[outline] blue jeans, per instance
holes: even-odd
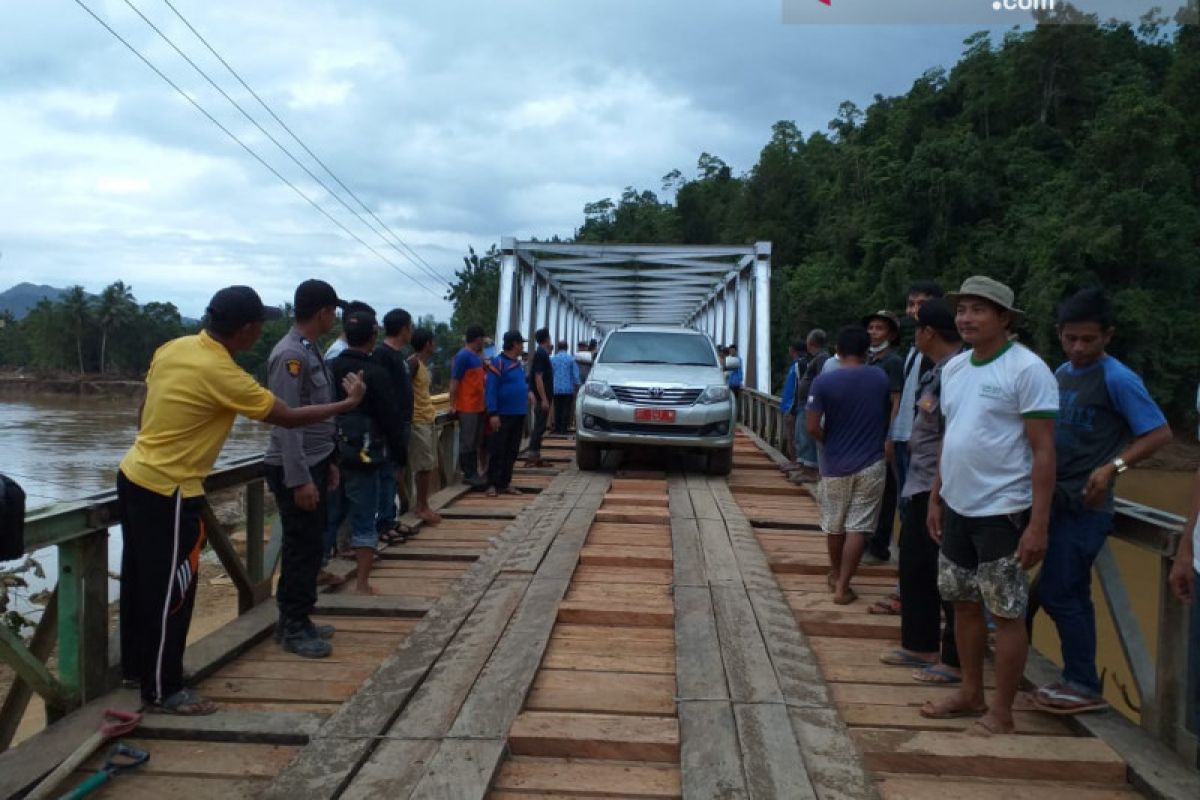
[[[1102,687],[1096,669],[1096,629],[1094,608],[1091,597],[1091,575],[1093,563],[1113,526],[1113,516],[1106,511],[1055,509],[1051,515],[1047,551],[1039,579],[1039,600],[1055,624],[1061,641],[1063,664],[1062,679],[1073,689],[1099,696]]]
[[[389,461],[378,467],[378,501],[375,519],[376,530],[381,533],[391,529],[397,518],[397,488],[394,465]]]
[[[351,546],[356,549],[376,546],[379,537],[375,524],[376,512],[379,504],[378,493],[380,479],[378,474],[379,466],[371,469],[361,470],[343,470],[342,476],[345,492],[346,513],[349,518],[351,529]]]
[[[323,543],[323,550],[322,567],[326,566],[337,547],[337,535],[346,515],[346,507],[344,497],[344,473],[341,481],[336,489],[328,492],[326,500],[326,525]]]
[[[794,437],[795,455],[795,461],[800,465],[816,469],[818,463],[816,442],[810,437],[806,429],[804,412],[797,418]]]

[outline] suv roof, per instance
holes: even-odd
[[[642,324],[632,323],[627,324],[612,332],[613,333],[628,331],[635,332],[647,332],[658,333],[662,332],[679,333],[686,333],[703,335],[700,331],[680,325],[658,324]]]

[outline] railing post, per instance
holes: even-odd
[[[458,458],[459,448],[459,425],[457,419],[451,419],[439,427],[439,471],[443,487],[451,485],[457,481],[459,470]]]
[[[58,639],[58,662],[61,681],[67,691],[81,702],[86,702],[107,691],[108,649],[108,566],[107,559],[108,529],[102,528],[60,545],[58,549],[59,572],[58,589],[59,616]]]
[[[246,538],[246,567],[251,579],[258,583],[267,577],[264,556],[264,530],[265,482],[260,479],[248,483],[245,490]]]
[[[1188,608],[1175,598],[1165,580],[1173,562],[1169,556],[1161,557],[1158,583],[1159,605],[1158,648],[1156,662],[1156,691],[1152,703],[1143,705],[1143,724],[1161,741],[1194,765],[1197,757],[1195,739],[1187,732],[1184,715],[1191,711],[1185,697],[1188,672]],[[1147,705],[1153,710],[1148,719],[1144,718]]]

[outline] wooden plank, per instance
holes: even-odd
[[[681,700],[678,705],[681,745],[682,796],[696,800],[711,798],[725,798],[737,800],[748,797],[732,708],[728,701],[699,701]]]
[[[402,546],[382,550],[378,552],[379,559],[387,561],[429,560],[462,561],[475,561],[486,552],[486,548],[476,546],[446,547],[434,547],[424,546],[418,543],[407,543]]]
[[[434,605],[413,630],[353,697],[342,705],[314,739],[263,793],[264,797],[291,800],[297,797],[334,795],[345,787],[348,777],[367,757],[374,746],[374,738],[390,726],[421,681],[482,597],[498,573],[503,560],[528,533],[528,522],[540,513],[540,509],[555,504],[573,482],[573,473],[565,473],[556,478],[550,489],[537,496],[504,531],[488,557],[473,564]]]
[[[221,666],[233,660],[270,635],[277,620],[278,613],[274,603],[262,603],[187,647],[183,661],[184,672],[190,682],[200,680],[212,674]]]
[[[501,639],[451,728],[450,735],[457,737],[487,737],[502,739],[521,708],[525,696],[534,682],[538,666],[545,651],[554,624],[555,610],[568,585],[566,580],[544,579],[539,576],[532,581],[520,608],[515,615],[509,629]]]
[[[783,703],[783,696],[745,589],[740,586],[713,586],[711,589],[720,649],[729,686],[730,699],[737,703]]]
[[[622,602],[615,600],[602,601],[593,599],[582,601],[564,601],[559,605],[557,618],[560,622],[576,624],[671,627],[673,623],[673,609],[670,603]]]
[[[552,639],[580,639],[591,640],[602,639],[612,641],[623,647],[627,641],[664,643],[673,647],[674,641],[672,632],[668,629],[629,626],[572,624],[559,623],[553,628]]]
[[[809,780],[785,707],[781,705],[748,705],[735,702],[733,706],[749,798],[764,800],[787,798],[791,800],[816,800],[817,795]]]
[[[379,798],[408,798],[421,780],[440,745],[440,740],[435,738],[422,739],[388,739],[381,741],[370,757],[353,776],[353,781],[338,797],[342,800],[375,800]]]
[[[603,508],[598,511],[595,518],[597,522],[614,523],[656,524],[669,525],[670,517],[668,509],[617,506],[613,508]]]
[[[453,740],[444,742],[430,762],[427,771],[411,796],[413,800],[461,800],[465,798],[483,798],[488,789],[504,755],[504,744],[502,739],[485,740]],[[389,790],[388,797],[395,797]]]
[[[364,595],[348,593],[330,594],[326,593],[318,595],[317,603],[314,610],[318,614],[356,616],[412,617],[419,617],[425,614],[433,604],[428,598],[391,595]]]
[[[967,729],[975,720],[971,718],[945,719],[928,719],[920,715],[918,706],[875,705],[859,703],[852,703],[839,706],[839,713],[850,727],[897,728],[911,730],[946,731],[961,731]],[[1064,736],[1072,735],[1073,731],[1063,719],[1038,711],[1014,711],[1016,733],[1024,735],[1033,734],[1039,735]]]
[[[675,676],[599,672],[567,671],[543,669],[538,672],[526,704],[526,709],[532,711],[567,711],[653,715],[672,715],[675,707]]]
[[[156,740],[122,737],[124,743],[151,752],[151,758],[138,771],[141,776],[165,775],[198,777],[213,776],[238,777],[269,777],[274,775],[288,763],[299,749],[291,746],[226,742]],[[102,766],[107,756],[107,748],[102,748],[85,762],[80,771],[93,773]]]
[[[789,706],[788,712],[793,730],[802,753],[809,778],[819,797],[840,800],[875,800],[878,796],[860,753],[836,710],[829,708]]]
[[[215,714],[205,717],[183,717],[159,714],[146,715],[136,730],[136,736],[151,739],[171,739],[287,745],[304,745],[314,735],[327,718],[326,714],[311,712],[298,712],[292,713],[257,711],[243,711],[222,708]]]
[[[610,647],[609,652],[601,653],[574,652],[561,649],[552,643],[541,663],[543,667],[549,669],[664,674],[670,675],[675,673],[675,659],[673,655],[633,655]]]
[[[673,583],[673,575],[671,570],[666,568],[649,568],[643,567],[629,568],[588,565],[580,565],[573,574],[572,579],[573,584],[586,583],[641,583],[663,585],[669,585]]]
[[[630,506],[641,508],[667,508],[669,504],[669,498],[664,494],[660,496],[648,493],[622,493],[610,492],[605,496],[602,508],[610,509],[615,507]]]
[[[677,720],[661,717],[551,712],[524,712],[517,717],[508,733],[509,750],[515,755],[677,763],[679,759],[679,726]]]
[[[627,567],[649,567],[658,568],[671,567],[672,555],[670,548],[660,547],[646,547],[594,545],[585,545],[580,556],[580,563],[589,565]]]
[[[710,582],[741,583],[741,573],[729,539],[728,532],[723,519],[715,519],[700,518],[697,522],[706,578]]]
[[[143,775],[136,771],[122,776],[119,783],[106,785],[90,796],[96,800],[161,800],[166,797],[183,798],[190,800],[253,800],[258,797],[268,782],[267,778],[234,778],[207,776],[199,777],[168,775]],[[80,772],[75,775],[77,785],[86,777]]]
[[[448,731],[459,710],[523,597],[529,584],[529,579],[520,577],[500,577],[493,583],[433,666],[396,721],[388,730],[388,735],[397,738],[425,738],[439,736]]]
[[[671,524],[671,543],[675,582],[677,586],[707,586],[705,574],[697,521],[692,518],[677,518],[673,516]]]
[[[642,532],[618,531],[591,531],[588,535],[588,542],[592,545],[639,546],[661,547],[665,548],[671,545],[669,528],[662,531],[650,534]]]
[[[797,611],[795,615],[803,631],[810,636],[845,636],[859,638],[874,638],[887,641],[895,641],[899,639],[900,622],[898,617],[871,615],[866,613],[866,603],[860,599],[857,604],[862,608],[857,614],[853,612]]]
[[[859,729],[851,732],[870,769],[900,773],[929,773],[988,778],[1014,778],[1041,780],[1073,780],[1115,784],[1125,784],[1126,767],[1123,761],[1110,747],[1099,740],[1079,737],[1027,736],[975,737],[953,733],[872,729]]]
[[[605,797],[618,797],[640,800],[646,798],[677,798],[681,796],[680,769],[672,765],[650,764],[623,764],[618,762],[522,758],[512,758],[502,766],[493,785],[495,789],[534,792],[542,795],[548,792],[600,794]]]
[[[877,785],[882,800],[928,800],[932,797],[947,797],[959,800],[1061,800],[1133,800],[1142,796],[1131,788],[1118,788],[1110,785],[1069,783],[1056,781],[1006,780],[976,780],[937,776],[920,777],[890,774]]]

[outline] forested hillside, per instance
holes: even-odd
[[[664,177],[665,202],[653,192],[630,188],[618,199],[588,203],[578,239],[594,241],[715,243],[773,241],[773,354],[782,360],[788,341],[813,326],[835,327],[878,307],[902,308],[904,286],[912,279],[935,278],[952,288],[968,275],[982,272],[1012,284],[1030,319],[1021,336],[1055,364],[1061,361],[1053,331],[1053,310],[1064,295],[1081,286],[1100,285],[1111,291],[1120,317],[1113,351],[1146,377],[1158,401],[1178,412],[1191,407],[1200,375],[1200,206],[1200,31],[1146,19],[1141,26],[1046,26],[994,40],[984,32],[967,39],[961,60],[948,72],[936,68],[919,77],[902,97],[877,97],[865,110],[844,102],[826,131],[803,131],[787,120],[776,123],[756,165],[739,176],[717,156],[702,154],[694,178],[673,171]]]

